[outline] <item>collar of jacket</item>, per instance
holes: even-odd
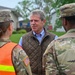
[[[74,32],[75,34],[75,28],[73,29],[71,29],[66,32],[68,33],[73,33]]]
[[[46,37],[50,35],[48,31],[44,28],[45,34],[44,38],[45,37]],[[35,37],[32,30],[31,32],[30,30],[30,35],[31,37]]]

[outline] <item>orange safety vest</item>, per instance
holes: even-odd
[[[6,44],[1,47],[0,48],[0,75],[16,75],[12,62],[12,52],[13,48],[18,44],[11,42],[10,42]]]

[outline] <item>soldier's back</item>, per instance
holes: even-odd
[[[75,36],[73,35],[74,36],[70,35],[72,36],[68,35],[65,35],[63,36],[51,43],[48,47],[50,46],[52,47],[46,49],[50,49],[49,50],[48,54],[46,58],[47,58],[47,62],[46,65],[47,63],[46,67],[47,65],[46,70],[46,75],[75,75]]]

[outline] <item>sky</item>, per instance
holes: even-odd
[[[8,7],[10,8],[14,8],[19,4],[17,3],[22,1],[23,0],[0,0],[0,6]]]

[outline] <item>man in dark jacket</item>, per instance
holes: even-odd
[[[43,11],[37,9],[37,10],[32,11],[30,15],[30,23],[32,31],[28,32],[28,33],[22,36],[19,42],[19,46],[20,44],[25,51],[29,57],[30,58],[31,66],[32,71],[33,75],[45,75],[45,73],[42,66],[42,56],[49,43],[53,40],[57,38],[57,36],[55,34],[51,33],[48,32],[44,27],[46,20],[45,19],[45,15]]]

